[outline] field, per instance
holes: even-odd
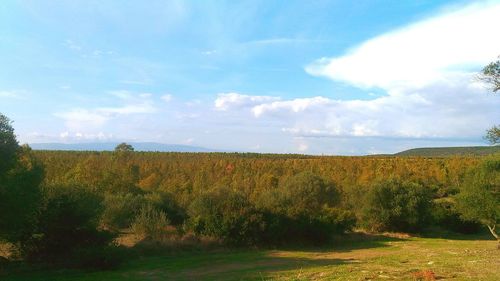
[[[7,281],[31,280],[35,281],[48,280],[163,280],[391,280],[496,280],[500,274],[500,261],[496,247],[496,243],[487,236],[458,236],[443,238],[430,238],[384,235],[350,234],[331,247],[265,250],[253,249],[198,251],[193,250],[131,259],[113,271],[90,271],[86,272],[71,270],[32,270],[28,272],[20,265],[7,271],[0,279]]]

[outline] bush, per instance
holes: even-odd
[[[153,192],[144,195],[145,203],[150,204],[156,208],[156,209],[160,210],[166,214],[172,224],[176,226],[183,224],[187,216],[184,209],[179,206],[172,195],[172,194],[164,192]]]
[[[6,174],[0,174],[0,240],[3,239],[9,242],[14,243],[27,239],[33,231],[41,198],[40,184],[43,179],[44,172],[42,166],[36,159],[28,146],[18,147],[15,161]],[[0,158],[0,163],[4,160]],[[0,120],[2,115],[0,113]]]
[[[367,227],[375,231],[409,231],[411,232],[420,230],[428,224],[430,218],[431,198],[431,193],[429,189],[417,183],[397,180],[388,180],[374,185],[369,191],[366,196],[363,208],[362,222]]]
[[[132,231],[137,234],[146,236],[148,238],[158,241],[162,239],[166,235],[166,230],[170,222],[165,212],[159,210],[150,204],[147,204],[141,208],[138,214],[135,218],[131,226]]]
[[[456,205],[463,219],[477,221],[486,226],[494,237],[500,242],[500,235],[496,230],[497,226],[500,225],[500,155],[497,154],[486,158],[475,168],[468,173],[460,189],[460,193],[455,197],[456,201]],[[498,247],[500,248],[500,243]]]
[[[335,186],[318,176],[308,172],[304,172],[296,175],[287,180],[283,185],[276,189],[272,189],[262,193],[260,197],[257,201],[257,207],[265,213],[264,219],[266,228],[263,240],[267,243],[300,242],[298,241],[316,244],[326,242],[335,234],[339,234],[351,229],[355,221],[354,215],[351,212],[337,208],[340,197],[340,193]]]
[[[130,226],[142,207],[145,203],[144,196],[131,193],[125,193],[111,194],[109,193],[105,195],[103,205],[104,203],[104,210],[102,216],[101,223],[106,227],[112,229],[117,229],[126,228]]]
[[[215,237],[229,244],[238,245],[249,245],[258,243],[264,227],[261,215],[240,192],[232,190],[228,188],[217,188],[209,192],[203,194],[196,198],[189,207],[188,212],[190,218],[188,224],[188,228],[192,229],[195,233]]]
[[[434,203],[432,211],[432,216],[434,224],[451,231],[464,234],[471,234],[479,232],[481,228],[481,224],[477,222],[461,218],[458,212],[454,207],[451,201],[447,200],[441,200]]]
[[[67,187],[55,187],[45,190],[44,198],[34,234],[20,244],[20,250],[27,260],[72,267],[84,267],[89,266],[101,268],[113,267],[118,261],[109,257],[107,252],[111,249],[114,235],[110,232],[97,229],[100,215],[102,209],[101,198],[81,188]]]

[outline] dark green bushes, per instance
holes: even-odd
[[[471,234],[479,232],[481,228],[481,224],[475,221],[470,220],[466,220],[460,217],[460,213],[456,209],[454,202],[449,198],[444,198],[444,200],[436,200],[433,205],[432,212],[432,219],[434,224],[447,230],[459,233],[466,234]]]
[[[367,193],[363,207],[362,214],[362,224],[369,229],[377,231],[395,231],[412,232],[421,230],[430,223],[430,214],[432,203],[431,204],[432,195],[429,189],[417,183],[398,180],[388,180],[374,185]]]
[[[335,234],[339,234],[351,229],[355,222],[355,218],[351,212],[338,208],[340,197],[340,192],[333,184],[326,181],[322,178],[309,172],[303,172],[292,177],[281,186],[263,193],[257,201],[258,208],[266,213],[265,217],[266,225],[265,241],[272,244],[294,241],[299,241],[309,243],[320,243],[325,242]]]
[[[342,233],[350,229],[355,224],[355,219],[351,212],[341,209],[337,207],[340,196],[339,192],[334,185],[311,173],[300,173],[286,181],[283,185],[262,194],[254,205],[241,192],[227,188],[218,188],[200,195],[190,206],[188,213],[190,217],[188,226],[196,233],[215,237],[231,244],[271,244],[275,245],[290,242],[298,242],[318,244],[328,241],[333,235]]]
[[[146,204],[140,208],[138,215],[134,219],[131,225],[131,229],[132,229],[134,233],[144,236],[155,241],[161,241],[165,235],[167,227],[169,226],[170,222],[165,212],[156,208],[150,204]]]
[[[45,189],[44,198],[39,211],[39,215],[32,231],[32,235],[19,243],[21,255],[28,260],[55,265],[75,267],[92,267],[107,268],[115,266],[119,261],[113,254],[114,250],[112,243],[115,236],[110,232],[98,229],[98,225],[102,206],[100,197],[82,188],[70,187],[53,187]]]
[[[228,188],[218,188],[200,195],[189,207],[188,212],[190,218],[188,224],[188,228],[193,230],[195,233],[215,237],[229,244],[244,245],[249,245],[258,243],[264,229],[262,214],[255,209],[245,197],[242,193]]]
[[[107,228],[116,230],[129,227],[145,202],[143,196],[131,193],[107,193],[104,197],[103,205],[104,205],[103,211],[101,219],[101,223]]]
[[[41,192],[39,187],[43,177],[43,167],[34,157],[29,147],[23,146],[16,149],[16,158],[11,167],[2,174],[0,172],[0,240],[5,240],[14,244],[21,240],[25,239],[31,235],[33,225],[36,221],[37,213],[41,199]]]
[[[499,242],[498,247],[500,250],[500,233],[498,233],[497,228],[500,224],[500,155],[494,155],[485,159],[474,169],[469,172],[460,189],[460,193],[455,197],[458,209],[463,219],[476,221],[487,227],[490,232]]]

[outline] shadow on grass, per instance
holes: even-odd
[[[314,267],[339,265],[355,262],[350,256],[339,257],[334,254],[343,253],[361,249],[370,249],[390,246],[389,242],[402,241],[406,239],[385,236],[359,233],[354,233],[337,237],[332,243],[321,246],[301,246],[269,248],[229,248],[220,246],[181,248],[163,247],[159,245],[139,243],[137,247],[122,250],[126,261],[116,269],[107,271],[57,270],[28,265],[21,262],[11,263],[4,272],[0,274],[0,279],[5,280],[126,280],[244,280],[250,279],[259,280],[267,280],[261,276],[283,271],[305,269]]]
[[[304,269],[321,266],[334,266],[349,263],[351,259],[325,258],[314,259],[303,257],[287,257],[270,255],[269,251],[251,251],[230,251],[222,253],[207,253],[201,254],[187,253],[177,256],[167,256],[149,257],[130,261],[116,269],[111,271],[54,270],[37,268],[26,269],[22,271],[17,270],[0,273],[0,280],[8,281],[30,280],[34,281],[49,280],[70,280],[74,281],[83,280],[89,281],[94,280],[266,280],[268,275],[283,271]],[[18,267],[23,265],[19,262]]]
[[[452,240],[477,241],[481,241],[494,240],[494,239],[490,232],[485,227],[480,231],[476,233],[466,234],[449,231],[443,229],[437,228],[433,228],[419,235],[419,237],[428,238],[435,238]]]
[[[319,246],[301,245],[279,247],[275,248],[281,250],[300,251],[323,252],[347,252],[355,250],[389,247],[391,242],[407,241],[407,237],[398,237],[381,234],[372,234],[360,232],[356,232],[343,235],[337,236],[330,242]]]

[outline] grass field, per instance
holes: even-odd
[[[313,248],[266,250],[237,250],[187,251],[140,258],[130,259],[116,270],[87,272],[72,270],[44,270],[28,269],[22,265],[12,266],[0,275],[0,280],[10,281],[31,280],[35,281],[46,280],[197,280],[385,280],[389,279],[406,280],[432,280],[436,279],[447,280],[498,280],[500,273],[500,263],[499,252],[496,248],[496,241],[491,240],[488,236],[475,237],[459,236],[452,238],[420,238],[416,237],[396,238],[381,235],[373,236],[358,234],[343,240],[342,244],[325,248]]]

